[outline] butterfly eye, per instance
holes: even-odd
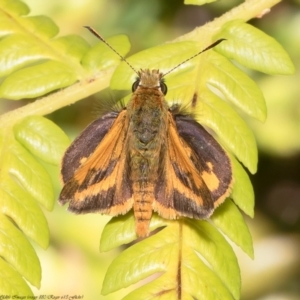
[[[167,93],[167,89],[168,91],[167,86],[162,80],[160,83],[160,87],[163,94],[166,95]]]
[[[140,79],[138,79],[133,83],[132,88],[132,92],[135,92],[139,85],[140,81]]]

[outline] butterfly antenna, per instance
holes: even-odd
[[[89,26],[84,26],[84,28],[86,28],[94,35],[98,38],[104,43],[114,52],[120,57],[122,61],[123,61],[138,75],[139,75],[135,68],[118,52],[101,36],[98,32],[91,27]]]
[[[199,55],[204,52],[216,46],[226,39],[220,39],[218,40],[207,47],[194,55],[191,57],[185,60],[167,72],[168,73],[163,74],[163,78],[164,77],[183,64]]]

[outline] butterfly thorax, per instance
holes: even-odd
[[[153,171],[157,168],[159,155],[161,151],[161,145],[166,138],[167,115],[168,107],[160,87],[161,74],[156,70],[151,71],[147,70],[140,73],[140,78],[139,85],[132,97],[127,107],[129,119],[129,129],[130,135],[128,144],[130,155],[130,159],[132,163],[132,170],[137,170],[138,179],[150,179],[151,176],[155,177],[156,174],[148,174],[149,171]]]

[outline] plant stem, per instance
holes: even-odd
[[[79,100],[83,99],[109,86],[110,79],[116,67],[113,67],[100,72],[96,75],[98,76],[93,78],[88,78],[73,85],[43,98],[25,106],[14,110],[5,114],[0,117],[0,128],[6,127],[14,125],[17,121],[22,119],[27,116],[32,115],[46,115],[51,113],[61,108],[74,103]]]

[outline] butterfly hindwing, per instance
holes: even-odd
[[[92,145],[86,145],[89,151],[93,148],[89,156],[83,155],[82,159],[74,160],[74,164],[80,162],[78,167],[74,172],[70,179],[66,182],[60,196],[60,203],[64,204],[69,201],[69,210],[77,213],[98,212],[114,215],[126,213],[132,206],[132,184],[129,177],[127,165],[127,152],[126,148],[127,142],[127,133],[128,123],[126,110],[122,110],[104,135],[104,130],[96,121],[89,126],[86,130],[95,128],[99,130],[99,136],[97,130],[94,132],[90,132],[93,137],[90,141]],[[80,141],[81,136],[74,142],[78,144],[88,142],[84,138]],[[105,119],[105,125],[107,128],[111,120]],[[71,150],[68,154],[68,161],[71,161]],[[102,134],[102,140],[98,137]],[[85,148],[81,147],[84,152]]]
[[[233,179],[232,176],[232,171],[231,162],[228,156],[224,150],[216,140],[197,122],[189,116],[181,115],[176,115],[174,116],[178,133],[180,136],[192,150],[190,158],[197,169],[200,170],[200,174],[210,191],[215,207],[224,201],[226,197],[230,194]]]

